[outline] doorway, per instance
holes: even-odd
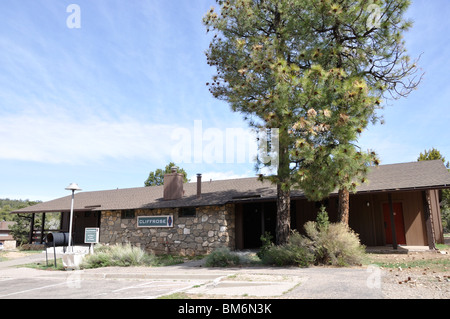
[[[243,228],[243,249],[256,249],[261,247],[261,236],[267,232],[269,232],[275,239],[276,225],[276,202],[268,202],[266,203],[252,203],[244,204],[242,212],[243,212],[242,220]]]
[[[404,225],[403,210],[402,203],[393,203],[393,209],[395,228],[397,244],[402,245],[406,245],[405,229]],[[386,244],[393,244],[393,239],[391,223],[390,212],[390,207],[388,203],[384,203],[383,206],[384,226],[385,228]]]
[[[84,245],[85,228],[95,228],[99,227],[100,223],[100,212],[96,211],[84,211],[82,212],[75,212],[74,214],[73,237],[73,241],[74,245]]]

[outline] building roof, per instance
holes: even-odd
[[[16,222],[12,221],[0,221],[0,231],[8,231],[8,232],[10,231],[9,227],[16,224]]]
[[[182,199],[168,201],[163,199],[163,186],[146,187],[75,193],[74,211],[84,211],[88,210],[97,211],[135,209],[146,209],[222,205],[227,203],[251,200],[267,200],[276,198],[276,186],[267,181],[260,181],[256,177],[250,178],[235,179],[216,181],[202,181],[202,196],[197,199],[197,183],[184,183],[184,195]],[[384,165],[371,168],[367,178],[368,182],[361,185],[357,188],[357,193],[411,190],[450,188],[450,175],[441,160]],[[59,212],[70,211],[71,195],[65,197],[42,203],[15,211],[12,213],[28,213]],[[290,196],[299,198],[304,196],[301,190],[293,190]]]

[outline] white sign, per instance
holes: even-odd
[[[137,227],[159,228],[169,228],[173,227],[173,215],[163,216],[158,216],[141,216],[137,218]]]
[[[90,244],[95,244],[99,242],[99,228],[85,228],[85,243]]]

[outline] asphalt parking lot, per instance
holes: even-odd
[[[1,290],[0,295],[0,299],[153,299],[163,295],[168,294],[191,287],[191,282],[162,281],[146,280],[142,281],[130,280],[111,280],[83,279],[75,273],[67,278],[18,278],[0,279]]]
[[[0,263],[0,299],[153,299],[181,292],[202,298],[238,298],[335,299],[382,299],[381,287],[377,284],[381,279],[376,269],[352,268],[285,268],[263,267],[245,268],[205,268],[199,261],[180,265],[154,268],[140,267],[122,268],[118,267],[71,271],[39,270],[14,266]]]

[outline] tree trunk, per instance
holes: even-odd
[[[286,191],[282,188],[281,184],[277,184],[277,214],[276,237],[276,245],[282,245],[288,242],[290,233],[290,190]]]
[[[290,232],[290,181],[289,183],[290,175],[290,163],[287,137],[288,137],[287,128],[282,125],[279,129],[279,137],[278,164],[277,173],[278,177],[277,186],[277,212],[276,235],[276,245],[282,245],[288,243]]]
[[[339,216],[339,221],[347,225],[349,224],[349,192],[348,190],[344,188],[339,190],[339,206],[338,210]]]

